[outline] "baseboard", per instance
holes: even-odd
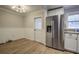
[[[2,45],[6,43],[9,43],[20,39],[15,39],[17,40],[9,40],[3,43],[0,43],[0,45]],[[25,38],[19,38],[22,39],[27,39]]]
[[[4,43],[0,43],[0,45],[6,44]]]
[[[47,46],[48,47],[54,49],[61,51],[65,51],[70,52],[75,54],[79,54],[78,52],[76,52],[66,49],[60,49]]]
[[[73,51],[66,49],[64,49],[65,51],[70,52],[75,54],[79,54],[78,52]]]
[[[61,51],[64,51],[64,49],[61,49],[50,47],[46,45],[48,47],[54,49]]]

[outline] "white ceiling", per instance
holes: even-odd
[[[50,9],[60,7],[59,5],[26,5],[27,9],[27,12],[29,12],[37,10],[43,8]],[[10,6],[12,5],[0,5],[0,7],[8,9],[13,11],[15,10],[12,10]]]
[[[26,8],[27,6],[27,11],[25,12],[30,12],[35,10],[43,8],[43,6],[39,5],[27,5]],[[14,11],[14,10],[11,9],[11,5],[0,5],[0,7],[8,9]],[[15,11],[15,12],[16,12],[17,11]]]
[[[69,8],[74,6],[71,5],[26,5],[27,9],[27,12],[29,12],[37,10],[42,8],[51,9],[60,7]],[[10,6],[12,5],[0,5],[0,7],[8,9],[13,11],[15,10],[12,10]]]

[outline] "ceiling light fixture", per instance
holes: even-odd
[[[10,7],[17,12],[21,13],[25,13],[26,11],[26,6],[24,5],[14,5]]]

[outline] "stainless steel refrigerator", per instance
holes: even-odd
[[[64,22],[63,17],[65,16],[62,15],[58,16],[60,15],[56,15],[54,16],[50,16],[46,18],[46,46],[57,49],[63,50],[64,48],[64,41],[63,36],[64,32],[63,34],[64,30],[63,32],[63,24],[64,26],[63,22],[64,24],[63,20]]]

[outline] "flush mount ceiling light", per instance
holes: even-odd
[[[12,5],[11,8],[17,12],[21,13],[25,13],[27,8],[26,7],[25,5]]]

